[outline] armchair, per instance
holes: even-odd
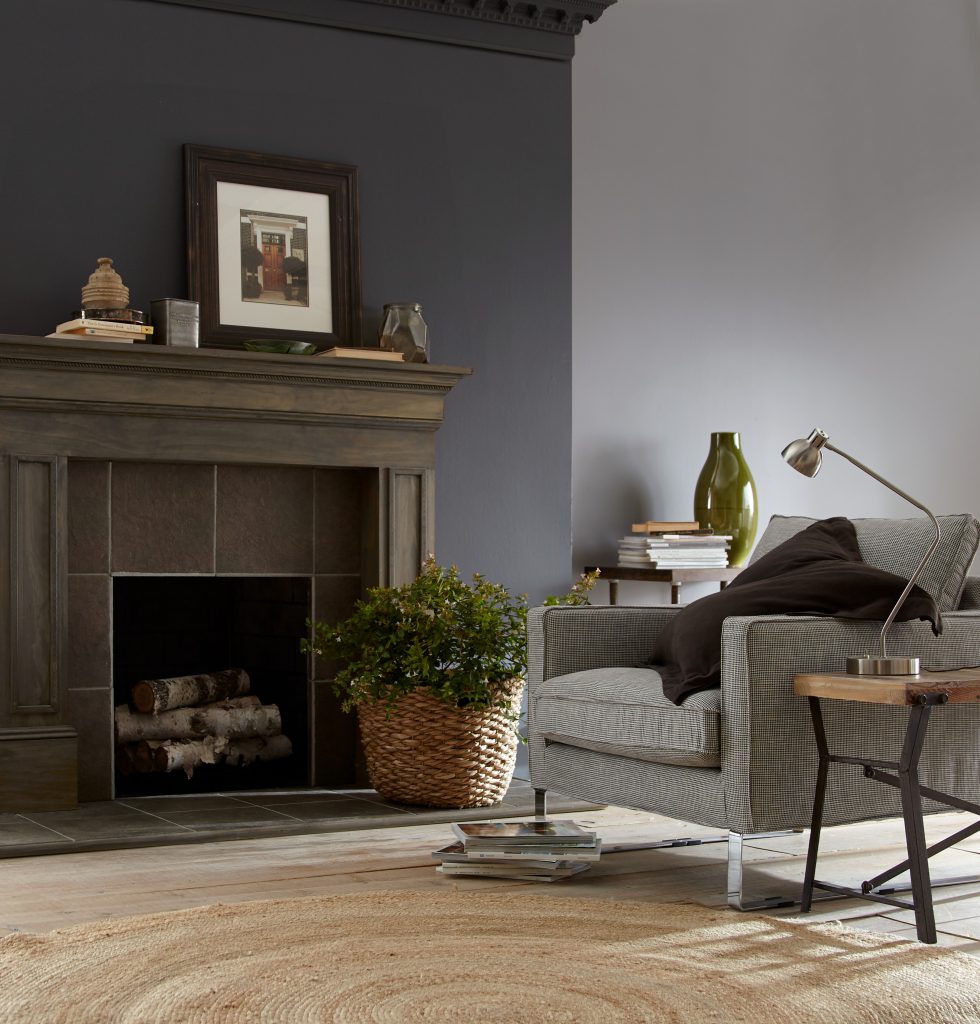
[[[808,827],[818,758],[806,702],[792,694],[794,673],[841,671],[846,658],[877,649],[881,624],[830,617],[769,615],[725,618],[722,630],[721,689],[694,694],[678,707],[664,697],[658,671],[647,666],[657,636],[680,607],[562,606],[532,609],[529,615],[529,768],[538,814],[545,814],[548,789],[585,800],[645,810],[728,832],[728,903],[747,910],[742,891],[742,840],[760,834]],[[980,578],[965,577],[980,538],[980,524],[971,516],[942,517],[943,543],[921,585],[934,596],[943,615],[943,634],[937,638],[925,621],[893,625],[888,643],[896,655],[920,655],[925,669],[956,668],[980,663]],[[923,785],[974,800],[980,772],[980,706],[971,706],[935,722],[919,767]],[[879,707],[830,701],[824,715],[831,749],[843,754],[893,757],[905,731],[905,714]],[[898,791],[866,784],[859,767],[836,764],[830,771],[824,814],[825,826],[901,815]],[[854,520],[864,561],[898,573],[909,557],[909,540],[928,544],[933,535],[926,520]],[[774,516],[753,557],[757,557],[813,521]],[[948,809],[926,802],[926,812]]]

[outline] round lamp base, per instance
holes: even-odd
[[[920,659],[916,657],[890,657],[882,658],[866,656],[847,658],[847,674],[872,676],[915,675],[920,672]]]

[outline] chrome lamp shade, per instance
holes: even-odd
[[[787,463],[805,476],[813,478],[818,473],[822,463],[823,449],[834,452],[925,513],[933,524],[935,536],[924,556],[908,580],[907,584],[884,623],[880,635],[880,655],[870,655],[847,658],[847,674],[886,676],[895,675],[916,675],[920,670],[920,659],[916,657],[891,657],[887,656],[886,639],[888,631],[922,571],[939,544],[941,535],[937,519],[929,509],[858,460],[831,444],[827,433],[815,428],[807,438],[794,440],[782,450],[782,456]]]

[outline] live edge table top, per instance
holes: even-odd
[[[919,703],[919,697],[946,693],[949,703],[963,703],[980,702],[980,666],[944,671],[923,671],[913,676],[882,676],[850,675],[842,673],[798,674],[794,677],[794,692],[800,696],[845,700],[877,704],[907,706]]]

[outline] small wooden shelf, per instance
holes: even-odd
[[[609,584],[610,605],[618,604],[618,581],[654,582],[669,583],[671,587],[671,604],[678,604],[682,584],[690,582],[719,582],[721,590],[739,574],[741,567],[733,566],[722,568],[680,568],[662,569],[653,567],[595,566],[586,566],[584,572],[599,571],[601,579]]]

